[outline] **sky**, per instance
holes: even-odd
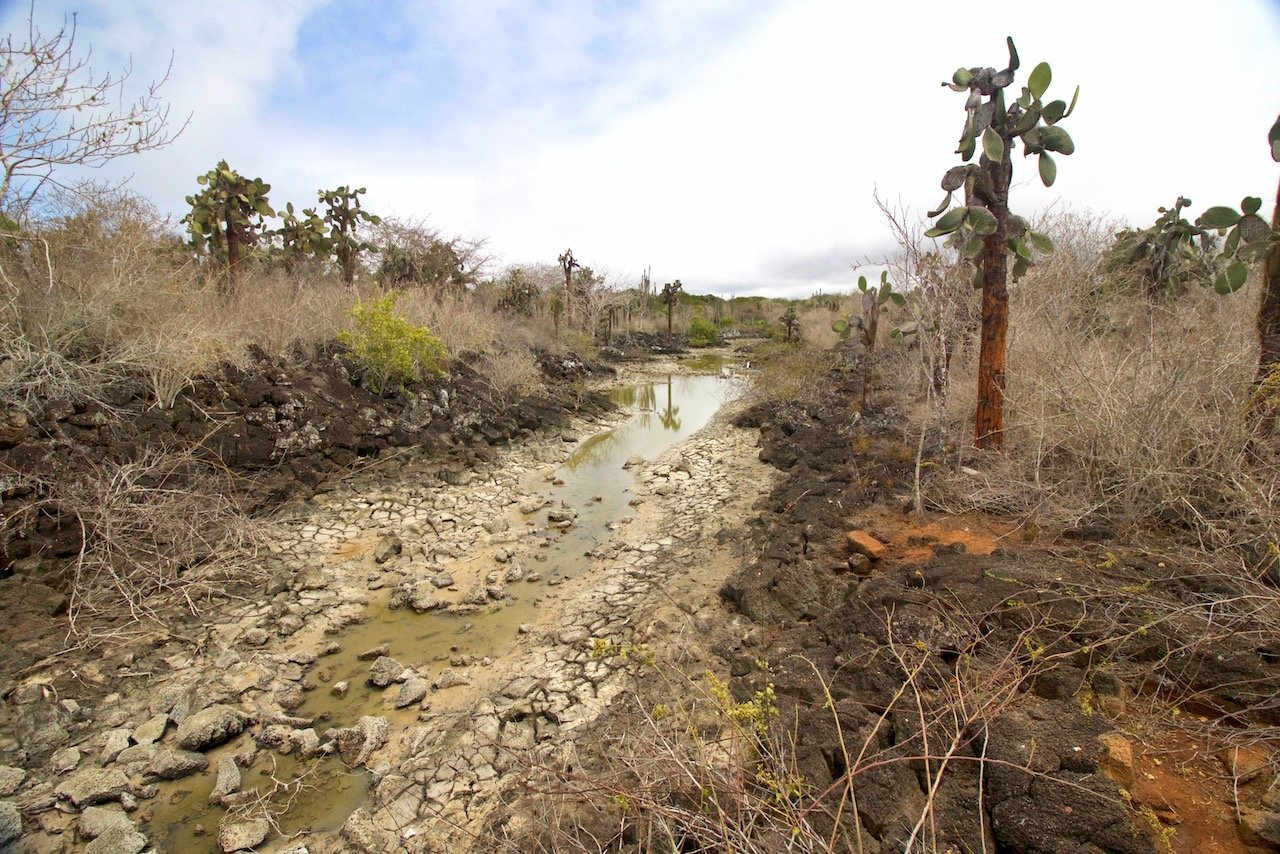
[[[273,205],[313,206],[319,188],[366,187],[365,208],[487,242],[497,264],[552,262],[568,247],[581,262],[629,286],[649,267],[656,283],[681,278],[687,292],[795,297],[851,290],[858,265],[891,255],[894,245],[874,193],[920,217],[941,201],[940,176],[954,164],[965,97],[939,85],[959,66],[1005,66],[1005,35],[1013,35],[1023,62],[1015,90],[1040,60],[1054,69],[1049,99],[1082,89],[1076,112],[1061,123],[1076,141],[1076,154],[1061,159],[1054,188],[1039,187],[1033,160],[1015,159],[1011,208],[1023,215],[1070,208],[1145,226],[1181,193],[1194,201],[1193,212],[1255,194],[1270,201],[1280,169],[1269,157],[1265,134],[1280,110],[1280,0],[1072,2],[975,5],[927,0],[871,4],[852,0],[236,0],[198,5],[170,0],[34,0],[35,21],[47,34],[75,14],[77,47],[91,48],[94,71],[116,71],[132,60],[134,88],[170,72],[162,93],[186,128],[172,145],[104,167],[105,177],[131,176],[130,187],[179,219],[198,176],[224,158],[240,173],[269,181]],[[26,34],[30,2],[0,0],[4,32]]]

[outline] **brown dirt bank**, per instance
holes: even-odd
[[[757,521],[757,558],[727,579],[720,595],[760,628],[760,646],[741,650],[732,695],[744,703],[772,683],[805,787],[796,803],[837,850],[1038,852],[1253,851],[1280,845],[1273,753],[1280,701],[1279,624],[1274,587],[1163,538],[1098,542],[1034,536],[1011,521],[905,513],[914,467],[913,452],[888,417],[858,417],[841,404],[855,395],[832,394],[827,404],[764,404],[747,411],[737,423],[760,426],[763,458],[786,472]]]

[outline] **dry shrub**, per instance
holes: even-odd
[[[892,850],[947,851],[945,836],[989,839],[981,800],[946,802],[941,789],[980,790],[987,727],[1012,707],[1029,682],[1055,665],[1023,655],[1024,646],[1043,641],[1044,621],[1033,620],[1003,649],[987,644],[981,625],[993,616],[957,609],[950,622],[964,647],[954,668],[917,643],[896,640],[888,624],[875,630],[889,639],[877,662],[903,680],[882,708],[833,693],[834,681],[804,656],[789,656],[778,665],[790,672],[787,680],[811,676],[812,695],[802,698],[776,693],[773,673],[765,663],[736,690],[712,672],[692,673],[687,664],[661,658],[649,646],[595,640],[591,658],[621,663],[636,680],[593,738],[578,741],[578,755],[547,760],[523,777],[528,796],[514,811],[527,820],[506,824],[523,832],[500,839],[521,852],[656,851],[813,852],[888,850],[863,822],[859,800],[909,779],[901,801],[919,806],[907,827],[874,829],[900,843]],[[1052,774],[1038,774],[1045,786],[1058,783]]]
[[[340,329],[349,322],[350,311],[357,297],[335,274],[315,274],[290,278],[281,271],[262,270],[253,272],[241,282],[235,294],[221,298],[215,307],[242,346],[256,345],[270,353],[282,354],[294,351],[306,351],[333,340]]]
[[[214,591],[225,591],[228,581],[245,581],[255,571],[252,559],[263,538],[262,528],[240,509],[227,476],[187,452],[154,450],[131,462],[91,465],[87,474],[69,482],[47,484],[50,504],[56,511],[71,518],[81,531],[82,549],[71,570],[69,620],[73,634],[92,632],[103,621],[148,619],[163,623],[164,614],[179,604],[196,614],[199,599]]]
[[[454,356],[464,353],[484,354],[490,351],[497,337],[496,317],[493,313],[466,294],[433,293],[419,289],[403,291],[397,302],[397,307],[411,323],[426,326],[443,341],[449,353]]]
[[[0,397],[35,412],[48,400],[107,401],[111,386],[140,385],[159,406],[169,406],[181,390],[222,363],[244,361],[251,343],[280,353],[332,339],[354,297],[333,278],[317,274],[293,281],[280,273],[249,267],[233,294],[227,296],[189,256],[151,203],[125,192],[89,191],[88,196],[68,200],[65,213],[19,237],[0,236],[0,279],[6,292],[0,318],[4,339],[0,346]]]
[[[520,398],[539,391],[542,387],[542,372],[539,363],[528,349],[508,348],[496,353],[482,356],[476,364],[476,368],[490,386],[504,398]]]
[[[754,360],[759,362],[760,368],[751,394],[801,405],[814,403],[831,394],[830,372],[839,362],[839,355],[835,351],[775,344],[761,345],[754,352]]]
[[[1248,542],[1259,545],[1280,535],[1272,497],[1278,484],[1275,462],[1250,453],[1246,414],[1257,357],[1253,325],[1257,292],[1249,289],[1225,298],[1208,291],[1191,292],[1175,302],[1151,305],[1099,274],[1099,261],[1115,225],[1068,213],[1043,226],[1058,243],[1058,253],[1011,289],[1005,454],[984,456],[975,465],[985,477],[961,476],[948,481],[943,503],[977,505],[1036,517],[1041,522],[1071,527],[1082,522],[1153,523],[1187,527],[1212,547]],[[952,377],[949,418],[956,447],[967,448],[972,421],[974,356]]]
[[[844,315],[840,310],[834,311],[827,308],[811,308],[800,312],[798,328],[801,340],[809,347],[821,350],[829,350],[836,346],[841,340],[839,336],[832,328],[832,323]]]

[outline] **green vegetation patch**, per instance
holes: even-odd
[[[380,394],[391,386],[402,389],[407,382],[423,379],[427,375],[440,375],[444,373],[441,363],[447,353],[443,344],[426,326],[415,326],[393,310],[397,294],[391,291],[367,303],[360,301],[350,310],[355,328],[340,334],[339,339],[349,350],[351,357],[364,369],[370,389]]]

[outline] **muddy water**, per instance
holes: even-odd
[[[511,646],[521,625],[536,620],[541,599],[557,584],[580,574],[591,564],[583,555],[609,536],[609,527],[626,517],[632,496],[633,470],[623,466],[633,456],[650,460],[699,429],[739,390],[736,382],[717,375],[671,375],[613,389],[609,396],[628,417],[621,425],[586,439],[555,473],[539,477],[525,487],[547,501],[576,509],[579,517],[567,531],[543,527],[546,511],[512,519],[513,527],[530,526],[543,538],[534,560],[526,568],[541,575],[537,583],[515,582],[499,607],[468,615],[388,609],[385,595],[371,602],[368,619],[339,635],[341,652],[320,658],[312,671],[318,684],[295,714],[315,719],[316,731],[353,724],[363,715],[387,716],[393,733],[413,724],[419,708],[392,709],[395,690],[378,690],[366,684],[369,662],[357,658],[360,653],[386,643],[393,658],[435,675],[447,665],[498,657]],[[265,752],[256,765],[244,772],[244,788],[277,789],[273,802],[280,830],[287,835],[306,827],[319,833],[339,827],[364,798],[370,785],[367,773],[348,770],[336,759],[295,760]],[[150,824],[151,842],[160,850],[214,851],[222,809],[207,804],[213,774],[164,786]],[[223,753],[248,750],[248,738],[209,754],[211,769]],[[345,697],[333,696],[328,687],[342,680],[351,684]],[[261,850],[287,848],[285,840],[276,835]]]

